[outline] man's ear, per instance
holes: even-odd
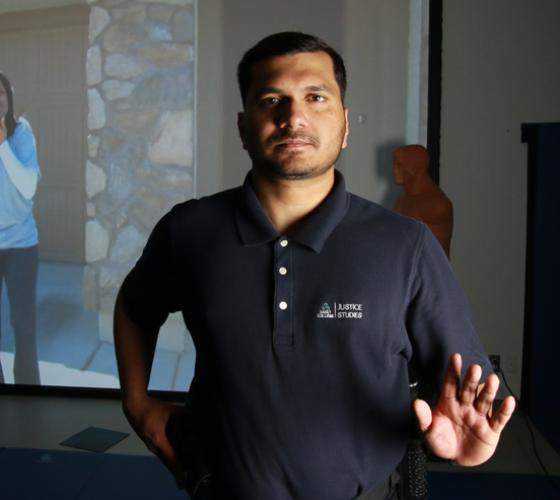
[[[348,112],[348,108],[344,107],[345,123],[345,132],[342,144],[342,149],[346,148],[347,147],[347,143],[349,132],[349,127]]]
[[[237,122],[238,132],[242,143],[243,149],[247,150],[245,136],[245,117],[244,112],[238,112],[237,117]]]

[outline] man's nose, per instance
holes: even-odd
[[[278,125],[282,128],[287,128],[296,129],[304,127],[307,125],[307,115],[304,103],[301,103],[292,99],[284,99],[282,102],[278,110],[278,119],[277,117]]]

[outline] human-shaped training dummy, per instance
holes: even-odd
[[[442,190],[438,187],[429,174],[428,168],[429,164],[429,154],[426,148],[420,145],[409,145],[396,149],[393,153],[393,175],[395,183],[403,187],[402,192],[395,202],[394,211],[423,222],[428,226],[443,248],[449,258],[450,252],[450,244],[453,226],[453,208],[452,203]]]

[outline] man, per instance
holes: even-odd
[[[465,301],[438,243],[424,226],[345,192],[343,177],[333,167],[349,136],[347,111],[344,106],[345,72],[341,57],[320,39],[300,33],[281,33],[265,38],[245,54],[237,70],[244,107],[238,118],[240,138],[252,161],[252,168],[242,187],[176,206],[155,227],[143,255],[122,286],[115,310],[115,338],[125,413],[136,432],[182,481],[186,470],[187,489],[197,498],[260,500],[342,500],[392,497],[390,478],[404,452],[412,417],[407,367],[414,360],[426,387],[443,385],[441,400],[433,410],[422,400],[414,401],[414,410],[428,446],[439,455],[465,465],[479,464],[491,456],[515,404],[509,398],[493,416],[489,416],[499,380],[491,374],[476,395],[482,369],[490,371],[487,359],[472,328]],[[196,347],[196,366],[186,410],[149,397],[146,390],[158,330],[169,312],[181,310]],[[461,358],[457,352],[471,365],[460,388]]]

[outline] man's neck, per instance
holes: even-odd
[[[281,234],[288,234],[295,229],[300,222],[319,205],[329,194],[334,184],[334,167],[324,174],[313,178],[297,180],[271,179],[261,176],[252,171],[252,180],[254,188],[262,206],[274,228]]]

